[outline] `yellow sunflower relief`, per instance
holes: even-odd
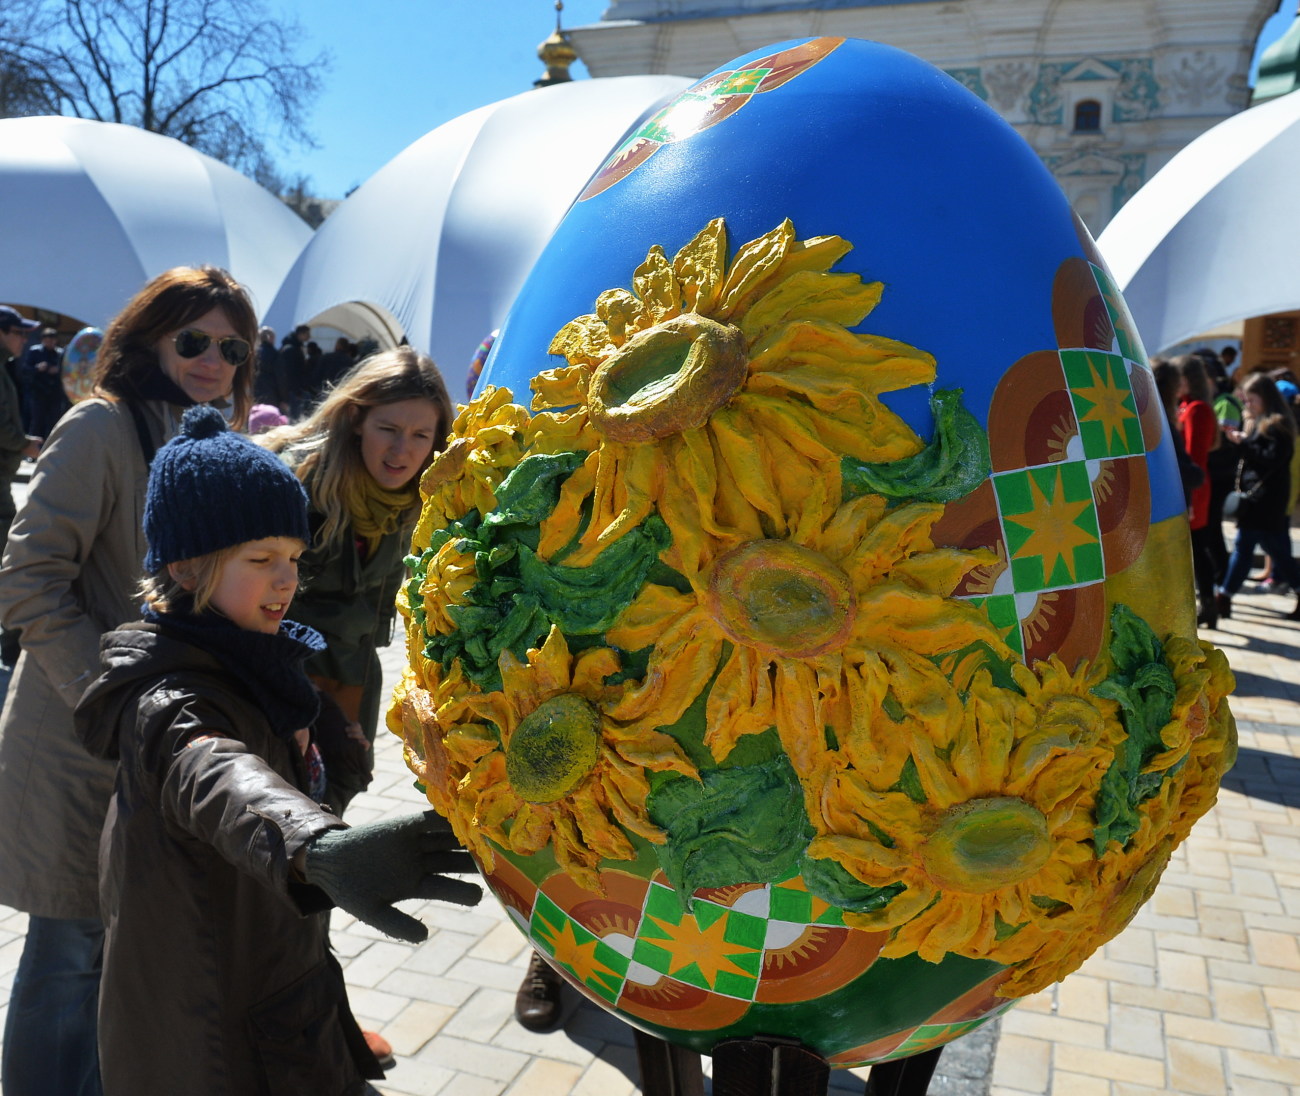
[[[725,225],[720,217],[711,222],[670,260],[656,244],[632,277],[632,291],[614,288],[598,296],[595,312],[570,321],[555,337],[549,350],[569,363],[535,379],[531,447],[540,452],[582,450],[596,453],[590,479],[591,514],[573,563],[587,561],[657,510],[673,533],[672,564],[687,575],[700,568],[703,537],[783,538],[797,521],[808,479],[833,480],[838,504],[838,464],[843,456],[882,463],[917,454],[923,443],[906,423],[880,401],[879,394],[933,381],[936,365],[930,354],[891,339],[848,331],[876,306],[884,288],[853,273],[828,272],[852,247],[836,235],[797,241],[790,221],[741,246],[728,263]]]
[[[1016,928],[1043,921],[1076,898],[1072,885],[1082,865],[1092,859],[1092,803],[1111,754],[1106,742],[1120,736],[1116,703],[1091,695],[1098,674],[1070,674],[1056,661],[1038,665],[1036,674],[1016,665],[1017,680],[1025,691],[996,686],[985,669],[974,674],[964,703],[948,703],[943,718],[913,723],[906,749],[916,773],[912,787],[881,789],[850,764],[827,769],[819,798],[822,811],[809,856],[835,860],[857,880],[877,888],[901,882],[907,889],[881,910],[845,915],[856,927],[896,930],[882,955],[914,953],[935,963],[948,953],[1007,962],[1025,958]],[[849,741],[859,754],[880,752],[874,743]],[[876,740],[888,732],[876,722],[861,729]]]
[[[967,571],[991,561],[991,553],[935,548],[929,534],[943,507],[918,503],[887,511],[882,500],[870,495],[844,504],[810,487],[806,521],[787,539],[746,540],[720,553],[688,591],[649,584],[608,633],[609,642],[630,651],[654,645],[645,682],[620,705],[617,715],[635,726],[647,728],[675,722],[719,669],[707,697],[705,742],[716,760],[724,761],[741,736],[775,727],[798,775],[813,772],[825,747],[823,727],[838,724],[832,711],[850,687],[846,678],[866,660],[887,661],[901,672],[923,672],[929,658],[980,643],[1008,658],[1010,654],[985,616],[971,605],[949,597]]]
[[[589,889],[601,891],[597,868],[601,859],[630,860],[637,854],[627,835],[629,831],[652,843],[663,839],[659,830],[647,821],[645,805],[649,773],[674,772],[694,777],[697,771],[669,734],[630,731],[610,717],[625,687],[605,683],[619,668],[615,653],[606,647],[571,655],[563,636],[554,627],[542,647],[528,652],[527,662],[518,662],[507,652],[501,656],[502,690],[470,696],[452,734],[474,725],[473,741],[490,743],[456,782],[455,808],[475,851],[490,866],[493,854],[487,840],[520,855],[530,855],[550,846],[560,867]]]

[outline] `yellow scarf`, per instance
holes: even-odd
[[[365,541],[367,559],[374,552],[383,536],[397,531],[403,514],[419,502],[418,485],[394,491],[383,488],[368,474],[354,476],[344,491],[344,502],[350,516],[353,533]]]

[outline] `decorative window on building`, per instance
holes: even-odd
[[[1086,99],[1078,102],[1074,109],[1074,132],[1098,132],[1101,127],[1101,105],[1096,99]]]

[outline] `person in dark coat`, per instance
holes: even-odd
[[[1274,574],[1296,591],[1300,592],[1300,568],[1292,554],[1289,529],[1290,475],[1296,436],[1295,419],[1273,380],[1262,373],[1253,373],[1242,387],[1247,422],[1244,432],[1225,427],[1228,436],[1238,447],[1240,461],[1236,487],[1242,496],[1236,513],[1237,535],[1226,578],[1218,598],[1218,616],[1230,616],[1232,596],[1240,589],[1249,572],[1255,548],[1261,546],[1273,562]],[[1288,614],[1291,619],[1300,619],[1300,593],[1295,608]]]
[[[324,645],[318,632],[284,618],[297,586],[297,562],[309,536],[306,493],[281,460],[228,428],[215,408],[199,407],[186,412],[179,435],[158,452],[151,470],[143,521],[147,542],[144,620],[106,634],[102,649],[103,673],[88,688],[76,711],[76,731],[92,754],[119,763],[101,848],[100,889],[106,929],[99,1015],[100,1062],[105,1096],[360,1096],[381,1072],[349,1010],[341,969],[327,948],[325,919],[315,915],[335,904],[396,938],[419,942],[428,930],[391,904],[402,898],[439,898],[473,905],[482,889],[437,873],[473,870],[445,821],[432,813],[350,829],[318,801],[325,777],[309,728],[318,714],[318,695],[301,666]]]
[[[254,383],[254,399],[256,403],[272,406],[286,414],[288,409],[288,398],[279,369],[279,352],[275,345],[275,334],[272,328],[264,326],[259,329],[256,351],[256,369]]]
[[[311,336],[309,325],[299,324],[283,341],[277,361],[278,380],[287,403],[285,412],[291,420],[297,420],[302,414],[310,389],[310,378],[308,374],[305,346]]]
[[[355,349],[346,337],[339,337],[336,341],[333,349],[321,357],[318,393],[323,394],[336,385],[352,367],[356,360]]]
[[[42,330],[40,342],[27,350],[21,365],[22,386],[24,405],[24,419],[28,433],[40,437],[47,437],[70,403],[63,391],[61,372],[62,353],[57,346],[57,330],[47,327]]]
[[[39,326],[8,306],[0,306],[0,361],[5,367],[0,372],[0,553],[16,512],[10,485],[24,458],[36,459],[43,435],[34,436],[25,431],[19,392],[6,366],[22,353],[29,331]]]
[[[39,452],[42,438],[28,434],[20,405],[20,394],[8,367],[25,346],[28,331],[38,326],[34,321],[27,320],[9,306],[0,306],[0,392],[0,554],[3,548],[16,512],[11,486],[24,458],[35,459]],[[14,667],[19,656],[19,634],[17,630],[3,629],[0,633],[0,662],[6,667]]]

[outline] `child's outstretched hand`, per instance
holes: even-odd
[[[441,873],[474,872],[473,858],[460,848],[446,821],[431,810],[420,815],[324,832],[306,847],[302,865],[303,878],[325,891],[338,907],[395,938],[418,944],[427,937],[427,929],[420,921],[392,907],[394,902],[409,898],[439,899],[469,906],[478,903],[483,890],[474,883],[444,877]]]

